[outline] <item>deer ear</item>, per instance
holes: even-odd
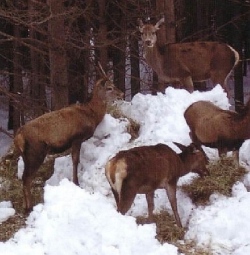
[[[155,25],[155,29],[158,29],[156,30],[160,29],[160,25],[165,22],[165,18],[163,16]]]
[[[179,143],[176,142],[172,142],[182,151],[184,151],[187,147]]]

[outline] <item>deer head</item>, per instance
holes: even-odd
[[[166,19],[162,18],[154,25],[150,24],[143,24],[142,20],[140,19],[138,20],[139,26],[139,32],[140,30],[142,40],[144,44],[148,47],[153,47],[155,44],[157,40],[157,38],[156,34],[157,30],[159,30],[161,24],[165,22],[165,20]]]

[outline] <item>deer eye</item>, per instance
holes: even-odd
[[[112,87],[109,87],[105,90],[110,91],[114,90],[113,89]]]

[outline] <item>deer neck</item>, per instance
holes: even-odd
[[[180,176],[183,176],[190,172],[191,172],[192,168],[192,165],[190,161],[189,161],[187,156],[182,152],[183,153],[178,154],[183,164],[182,163],[183,167],[180,170]]]
[[[160,52],[160,48],[158,44],[157,43],[152,47],[150,47],[144,46],[144,57],[149,65],[157,72],[161,69],[162,63],[162,56]]]
[[[87,105],[90,110],[91,114],[95,117],[96,122],[99,123],[101,122],[106,112],[107,106],[106,100],[103,100],[103,99],[99,97],[94,94],[92,98]]]
[[[236,122],[235,129],[235,133],[236,133],[240,136],[239,138],[245,139],[249,139],[250,137],[250,108],[249,108],[245,116],[237,123]]]

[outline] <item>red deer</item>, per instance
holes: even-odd
[[[118,212],[124,214],[128,211],[132,204],[137,193],[138,194],[146,194],[146,196],[148,207],[148,222],[152,222],[153,218],[154,202],[154,191],[163,187],[166,191],[178,226],[182,227],[177,208],[176,192],[178,178],[190,172],[194,172],[202,176],[208,175],[209,173],[206,167],[207,159],[204,153],[196,149],[192,144],[187,147],[181,144],[175,143],[182,151],[179,155],[165,144],[159,144],[152,146],[147,146],[137,147],[124,151],[117,152],[119,153],[107,162],[105,169],[105,172],[107,179],[110,184],[112,191],[116,201]]]
[[[250,138],[250,99],[246,105],[244,111],[240,114],[236,112],[228,110],[224,110],[216,106],[212,103],[207,101],[199,101],[194,103],[188,107],[184,113],[185,119],[190,129],[190,136],[193,142],[198,146],[204,145],[213,148],[218,148],[219,156],[233,150],[236,152],[237,161],[239,164],[239,150],[242,144],[245,140]]]
[[[61,152],[71,147],[71,152],[73,164],[73,182],[78,186],[77,167],[79,162],[79,158],[81,143],[91,137],[99,123],[101,122],[106,112],[107,103],[123,98],[123,93],[115,87],[107,77],[103,77],[97,81],[93,89],[93,94],[91,100],[86,104],[78,104],[63,108],[43,115],[27,123],[19,129],[14,139],[15,146],[24,160],[24,170],[22,178],[23,184],[23,189],[25,208],[26,212],[32,211],[31,184],[34,176],[48,153]]]
[[[232,70],[239,60],[239,53],[230,46],[224,43],[216,42],[199,42],[177,43],[172,43],[161,46],[158,44],[156,32],[164,21],[164,17],[154,25],[150,24],[145,24],[139,19],[139,29],[143,43],[144,57],[146,61],[158,75],[159,83],[163,84],[166,83],[181,84],[184,88],[190,92],[194,91],[193,82],[205,81],[211,79],[214,85],[220,84],[228,94],[228,89],[226,84],[227,78]]]

